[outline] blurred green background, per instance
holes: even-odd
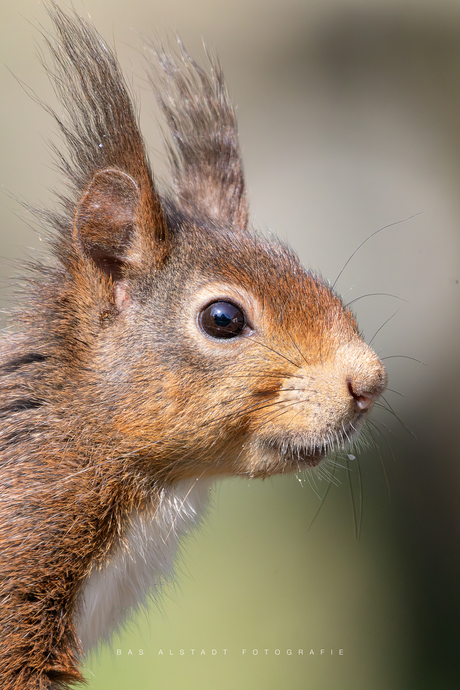
[[[421,214],[387,229],[366,243],[346,268],[337,285],[348,301],[369,293],[391,292],[408,302],[376,295],[356,302],[359,322],[368,340],[400,308],[372,342],[388,367],[392,390],[386,397],[413,436],[389,412],[375,410],[379,451],[360,451],[361,491],[356,461],[337,474],[337,486],[316,481],[316,492],[306,477],[279,477],[266,482],[227,480],[215,485],[211,510],[202,528],[185,541],[175,582],[107,648],[85,660],[89,686],[97,690],[130,688],[292,690],[448,690],[460,687],[459,441],[460,211],[460,2],[456,0],[162,0],[140,1],[74,0],[74,9],[91,20],[116,49],[142,109],[142,127],[150,147],[154,170],[165,175],[155,102],[143,74],[142,35],[172,36],[175,29],[193,55],[203,56],[201,39],[218,51],[238,113],[242,148],[255,226],[274,230],[298,251],[303,261],[333,280],[356,247],[377,228]],[[32,220],[14,197],[39,205],[53,205],[53,192],[59,182],[46,142],[56,137],[49,117],[20,86],[19,80],[46,102],[54,103],[54,96],[36,56],[43,48],[38,26],[50,27],[42,2],[35,0],[0,1],[1,141],[1,302],[11,304],[10,276],[17,271],[13,261],[42,249]],[[352,502],[362,515],[361,536],[356,539]],[[427,366],[395,355],[421,359]]]

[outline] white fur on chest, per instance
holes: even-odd
[[[96,646],[101,639],[107,641],[115,630],[119,628],[126,620],[173,572],[173,563],[180,539],[201,517],[206,506],[210,481],[193,479],[183,481],[162,492],[160,503],[156,509],[132,515],[130,525],[124,538],[102,567],[92,571],[81,592],[76,623],[77,632],[85,652]]]

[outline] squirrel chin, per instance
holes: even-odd
[[[284,474],[312,469],[316,467],[327,458],[339,452],[346,452],[353,444],[354,440],[359,434],[368,414],[367,411],[357,415],[354,421],[343,427],[341,431],[330,435],[330,439],[309,444],[300,438],[269,439],[259,438],[250,444],[250,450],[248,454],[252,460],[249,472],[244,472],[252,478],[264,478],[277,474]]]

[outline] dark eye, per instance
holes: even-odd
[[[220,301],[211,304],[202,311],[199,316],[199,322],[202,329],[206,334],[215,338],[219,338],[226,339],[238,336],[243,330],[246,324],[245,316],[239,307],[229,302]]]

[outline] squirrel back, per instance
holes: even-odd
[[[218,63],[213,61],[208,75],[183,51],[179,60],[159,52],[160,68],[153,79],[171,135],[168,149],[173,186],[162,196],[157,192],[127,86],[113,53],[90,24],[51,5],[56,34],[47,41],[54,63],[53,79],[65,116],[52,113],[68,150],[56,155],[69,192],[60,199],[60,210],[40,214],[54,229],[52,247],[54,262],[33,267],[25,306],[12,315],[12,330],[2,338],[0,353],[0,436],[2,499],[0,510],[1,598],[0,675],[4,687],[25,690],[58,687],[80,680],[79,657],[101,637],[108,637],[155,585],[170,574],[178,539],[202,513],[210,480],[219,476],[263,477],[315,467],[330,453],[341,449],[356,437],[374,403],[386,387],[386,372],[380,360],[362,338],[354,316],[324,279],[303,268],[295,254],[280,242],[267,240],[251,230],[234,114]]]

